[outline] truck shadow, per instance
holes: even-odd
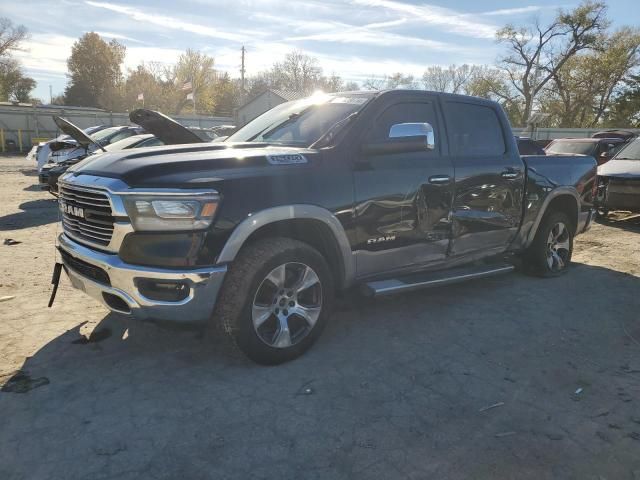
[[[249,362],[221,336],[206,337],[200,330],[137,323],[116,314],[107,314],[88,334],[83,322],[48,342],[16,371],[5,374],[0,400],[4,426],[0,434],[0,443],[29,441],[29,449],[10,449],[15,455],[2,467],[28,478],[37,464],[28,460],[45,454],[51,461],[50,477],[80,478],[107,458],[111,474],[150,468],[169,476],[198,477],[199,468],[220,468],[218,478],[244,467],[244,456],[232,452],[253,452],[252,462],[267,461],[276,445],[313,436],[297,454],[309,468],[323,463],[314,456],[327,451],[329,443],[354,428],[378,425],[362,442],[372,436],[402,449],[405,441],[431,445],[429,438],[437,431],[438,442],[454,443],[466,453],[480,455],[491,449],[473,435],[467,440],[458,430],[479,432],[491,439],[497,432],[516,431],[534,443],[541,468],[547,468],[557,449],[581,455],[572,442],[551,442],[540,430],[550,416],[569,425],[583,425],[588,415],[566,396],[582,384],[605,385],[599,395],[618,395],[636,379],[619,368],[640,368],[640,364],[629,365],[638,348],[632,339],[640,339],[640,326],[637,322],[639,277],[599,267],[576,264],[567,278],[539,279],[516,274],[382,299],[342,298],[320,341],[299,360],[268,369]],[[492,423],[477,409],[505,398],[503,424]],[[64,470],[69,465],[52,461],[69,455],[84,459],[77,475]],[[581,434],[580,448],[598,449],[601,439]],[[407,414],[411,425],[403,429],[385,419],[391,408],[398,423]],[[617,415],[632,414],[633,403],[616,403]],[[605,284],[612,295],[584,295]],[[439,453],[454,464],[455,449],[446,449]],[[173,461],[182,458],[199,458],[193,465]],[[592,392],[594,405],[610,403]],[[350,453],[332,453],[348,462]],[[411,459],[417,464],[426,461],[420,454]],[[616,451],[625,458],[626,449]]]
[[[0,217],[0,231],[12,231],[54,223],[59,220],[59,212],[56,199],[52,197],[49,199],[42,199],[29,201],[22,203],[19,207],[22,211],[10,214]]]

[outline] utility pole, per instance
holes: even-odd
[[[244,46],[244,44],[241,49],[241,71],[240,69],[241,77],[241,100],[244,100],[245,90],[245,54],[246,50]]]
[[[50,99],[50,104],[52,104],[53,100],[52,89],[52,85],[49,85]]]

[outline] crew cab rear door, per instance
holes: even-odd
[[[521,219],[525,172],[525,168],[514,141],[507,119],[503,112],[484,102],[458,98],[442,100],[451,156],[455,172],[456,181],[452,212],[452,236],[449,255],[454,256],[471,254],[490,255],[505,250],[518,231]]]
[[[354,171],[355,196],[354,223],[357,233],[356,259],[358,276],[362,277],[394,271],[415,268],[445,259],[450,236],[448,217],[450,212],[454,180],[452,162],[441,153],[446,147],[441,116],[436,98],[423,93],[417,94],[394,92],[376,103],[376,111],[372,113],[372,122],[367,124],[367,132],[362,136],[363,146],[396,141],[404,129],[409,135],[412,128],[429,125],[433,130],[433,147],[404,152],[397,151],[370,153],[359,151]]]

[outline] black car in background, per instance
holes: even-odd
[[[546,155],[545,150],[534,140],[528,137],[521,137],[515,136],[516,140],[518,149],[520,155]]]

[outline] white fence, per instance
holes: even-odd
[[[53,138],[60,134],[53,120],[54,115],[63,117],[82,128],[98,125],[105,125],[114,126],[131,124],[127,113],[113,113],[100,110],[58,107],[7,106],[1,105],[0,110],[0,151],[14,150],[21,151],[28,151],[34,143],[47,139]],[[197,126],[205,128],[221,125],[233,124],[233,118],[227,117],[190,116],[177,115],[171,117],[185,126]]]
[[[611,130],[616,129],[634,132],[638,135],[640,135],[640,129],[620,127],[622,128],[591,128],[587,129],[571,128],[537,128],[532,135],[530,129],[520,128],[513,128],[514,135],[529,137],[530,136],[536,140],[550,140],[558,138],[590,138],[594,133],[606,130]]]

